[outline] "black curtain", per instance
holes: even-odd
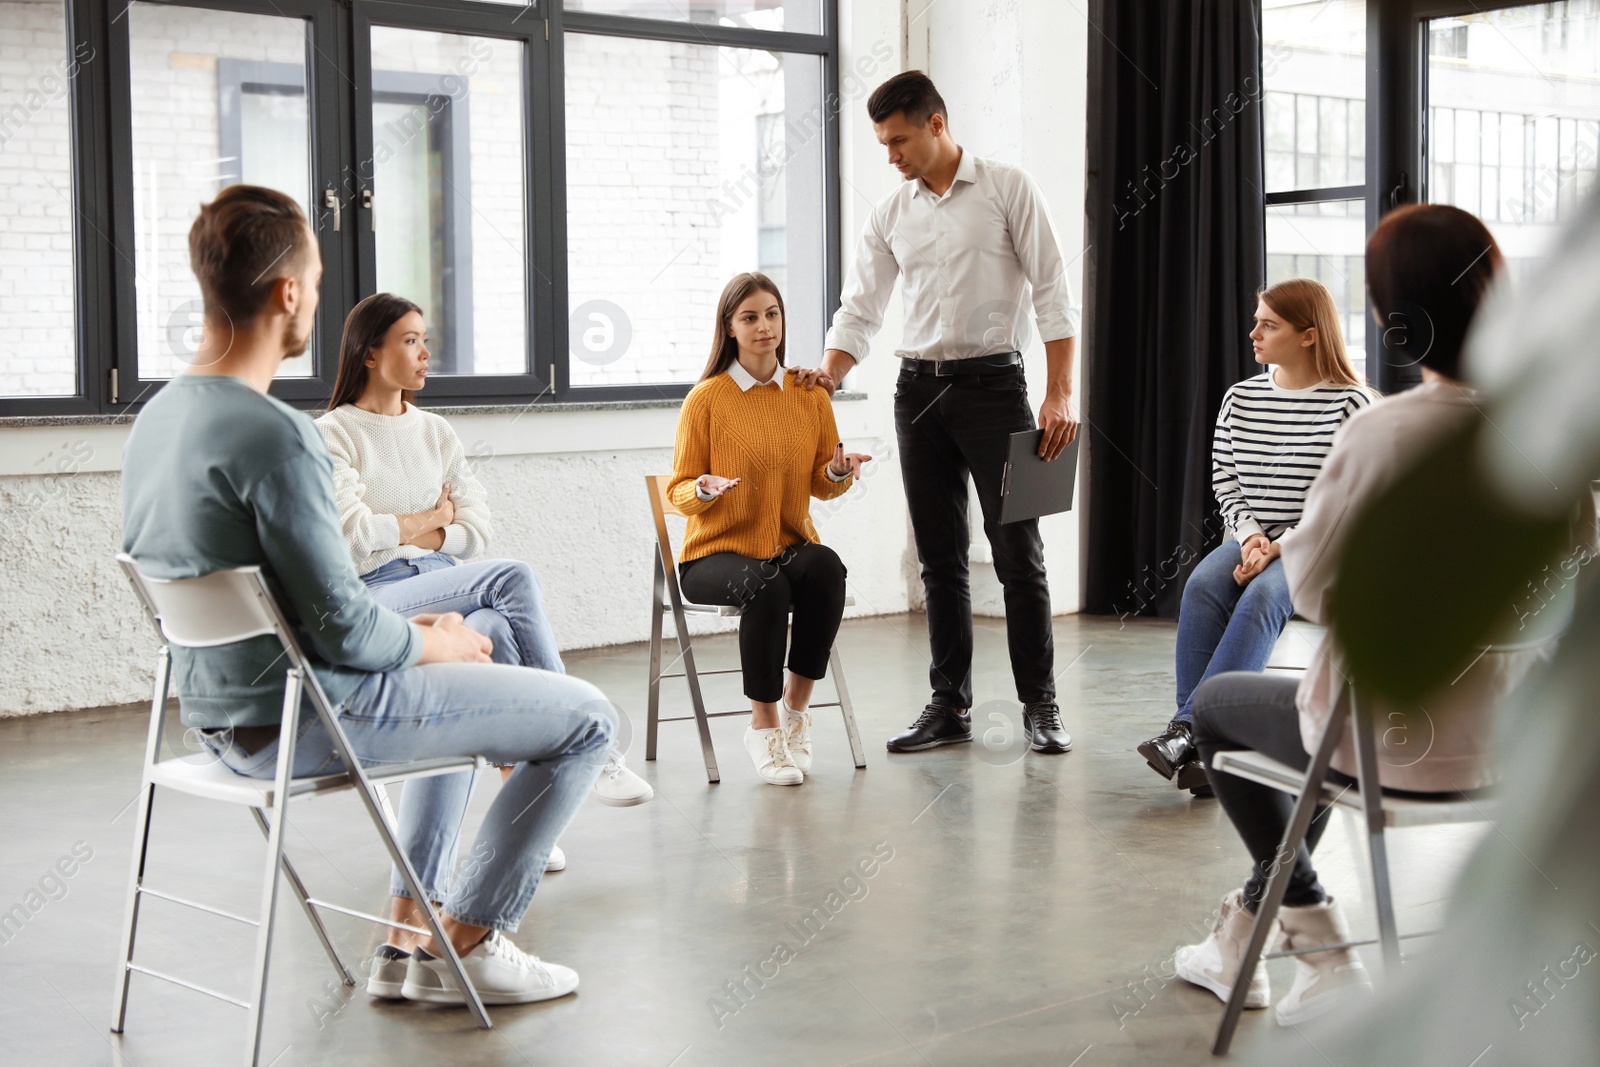
[[[1258,0],[1096,0],[1090,42],[1087,222],[1092,248],[1088,255],[1086,342],[1089,446],[1087,611],[1108,614],[1177,615],[1183,582],[1198,558],[1221,542],[1222,530],[1210,484],[1212,432],[1226,387],[1257,371],[1248,339],[1257,291],[1265,279],[1260,11]]]

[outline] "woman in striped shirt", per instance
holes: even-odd
[[[1261,671],[1293,610],[1279,555],[1278,539],[1298,523],[1306,495],[1345,419],[1373,401],[1346,356],[1336,307],[1329,292],[1317,281],[1291,278],[1260,293],[1251,337],[1256,361],[1268,370],[1231,387],[1223,399],[1214,437],[1213,487],[1229,537],[1201,561],[1189,577],[1180,607],[1176,659],[1176,715],[1163,733],[1137,747],[1153,770],[1200,795],[1210,791],[1192,739],[1192,694],[1202,681],[1224,671]]]

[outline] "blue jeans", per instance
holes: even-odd
[[[1203,681],[1226,671],[1262,671],[1293,610],[1281,559],[1275,559],[1242,589],[1231,575],[1242,559],[1240,543],[1230,539],[1208,554],[1191,573],[1183,592],[1178,625],[1176,650],[1177,720],[1193,721],[1193,693]]]
[[[478,755],[516,768],[494,798],[458,880],[453,878],[459,836],[475,776],[470,771],[414,780],[404,785],[399,838],[429,898],[442,903],[445,914],[463,923],[514,933],[532,900],[553,845],[589,793],[607,759],[617,722],[615,709],[592,683],[563,674],[511,665],[449,663],[368,675],[337,713],[355,754],[368,767],[432,757]],[[336,773],[342,766],[319,719],[304,721],[295,747],[295,776]],[[212,748],[231,770],[258,779],[274,775],[279,744],[275,739],[251,755],[220,743]],[[393,895],[410,896],[396,876]]]
[[[494,662],[564,672],[556,640],[543,610],[540,586],[532,568],[519,560],[492,559],[460,564],[452,557],[438,552],[409,560],[397,559],[361,576],[377,603],[407,617],[422,613],[460,612],[468,626],[492,640]]]

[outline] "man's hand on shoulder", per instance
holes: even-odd
[[[493,645],[489,638],[465,626],[463,616],[459,613],[452,612],[438,615],[425,614],[412,617],[409,621],[418,628],[423,640],[423,649],[417,665],[433,663],[490,663]]]
[[[850,353],[837,349],[827,349],[820,366],[813,368],[794,368],[795,384],[808,390],[821,386],[831,397],[842,380],[856,364],[856,360]]]

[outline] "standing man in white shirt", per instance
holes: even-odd
[[[1011,433],[1035,428],[1020,353],[1030,340],[1024,309],[1029,292],[1048,361],[1047,387],[1036,424],[1044,430],[1040,456],[1053,461],[1076,436],[1079,425],[1069,409],[1078,314],[1057,237],[1040,191],[1022,169],[966,153],[951,136],[945,103],[928,76],[909,70],[878,86],[866,104],[877,136],[906,183],[878,204],[864,229],[829,333],[822,367],[801,377],[831,390],[867,354],[897,277],[902,278],[905,326],[894,406],[901,467],[924,582],[931,652],[931,700],[911,728],[886,743],[891,752],[913,752],[971,740],[973,632],[968,567],[968,475],[975,484],[1004,597],[1012,672],[1033,751],[1062,754],[1072,747],[1055,701],[1050,601],[1037,519],[1000,525],[1000,485]]]

